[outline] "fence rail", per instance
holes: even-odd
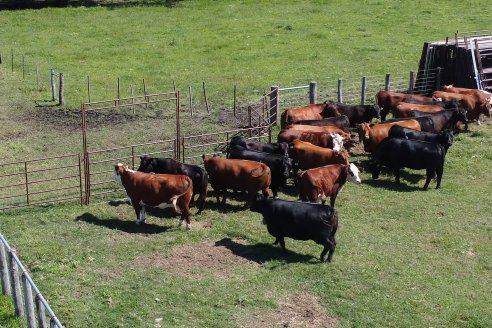
[[[15,249],[11,248],[4,236],[0,232],[0,277],[3,294],[13,297],[15,315],[26,320],[28,328],[48,328],[47,319],[49,317],[49,328],[54,327],[63,328],[63,326],[38,288],[17,255]]]

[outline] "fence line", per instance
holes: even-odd
[[[50,327],[54,327],[63,328],[63,326],[38,288],[30,276],[28,272],[16,254],[16,250],[12,248],[4,237],[0,232],[0,276],[3,295],[13,296],[15,315],[26,320],[28,328],[33,328],[38,327],[43,328],[47,328],[46,317],[49,317]]]

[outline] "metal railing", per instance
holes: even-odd
[[[34,282],[26,269],[16,254],[15,249],[11,248],[4,236],[0,232],[0,277],[3,295],[12,296],[14,307],[15,315],[26,320],[28,328],[48,328],[47,319],[49,319],[49,328],[55,327],[63,328],[63,326]]]

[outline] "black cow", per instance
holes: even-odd
[[[288,144],[284,142],[274,143],[262,143],[256,140],[251,139],[247,139],[242,136],[235,136],[231,138],[231,139],[228,147],[226,153],[228,153],[230,149],[236,145],[238,145],[246,149],[251,150],[263,152],[283,155],[288,156]]]
[[[341,115],[343,116],[325,118],[320,120],[301,120],[293,122],[292,124],[306,125],[319,126],[325,126],[330,125],[338,127],[342,129],[347,132],[349,132],[350,122],[347,116],[345,115]]]
[[[448,130],[445,130],[439,133],[425,132],[403,127],[398,125],[395,125],[390,128],[388,137],[392,138],[396,138],[416,140],[438,143],[444,146],[446,152],[453,143],[454,141],[454,136],[452,132]]]
[[[380,108],[376,105],[351,105],[329,101],[325,103],[328,104],[327,105],[321,114],[324,118],[331,117],[335,117],[344,115],[348,117],[351,127],[356,127],[359,123],[370,122],[374,118],[380,118]]]
[[[181,163],[171,158],[155,158],[144,156],[139,157],[141,161],[138,170],[139,171],[147,173],[166,174],[176,174],[185,175],[191,178],[193,185],[193,189],[192,202],[196,194],[200,195],[197,201],[198,205],[198,210],[197,214],[200,214],[203,210],[207,194],[208,180],[208,173],[202,168],[198,166]]]
[[[264,163],[270,168],[271,174],[271,183],[270,187],[272,190],[273,196],[275,199],[279,188],[285,186],[287,178],[288,178],[292,169],[292,160],[288,156],[263,152],[260,152],[246,149],[238,145],[234,145],[229,151],[228,158],[233,159],[242,159],[251,160]]]
[[[400,118],[396,118],[387,120],[381,123],[388,123],[412,119],[417,121],[420,125],[421,131],[430,132],[435,132],[434,123],[433,119],[427,116],[423,116],[421,117]]]
[[[436,178],[437,182],[436,189],[440,187],[446,151],[442,145],[430,142],[413,140],[388,138],[380,144],[370,164],[373,180],[379,177],[381,166],[384,165],[394,172],[396,178],[396,182],[400,183],[400,168],[405,167],[417,170],[426,169],[426,181],[423,189],[427,189],[431,179]]]
[[[406,103],[417,104],[426,105],[434,105],[443,107],[445,109],[452,109],[457,108],[460,106],[458,101],[453,100],[451,101],[423,101],[415,99],[407,99],[403,102]]]
[[[465,124],[465,130],[469,129],[468,128],[468,121],[466,117],[466,110],[461,108],[457,109],[448,109],[437,112],[432,113],[415,110],[410,111],[409,115],[412,118],[427,116],[432,119],[434,124],[434,128],[436,132],[440,132],[446,129],[456,131],[458,131],[456,126],[459,121]]]
[[[323,262],[326,254],[329,250],[327,261],[331,262],[336,246],[335,234],[338,227],[338,214],[335,208],[319,204],[312,203],[288,201],[276,199],[271,199],[257,198],[252,204],[250,210],[262,214],[269,233],[276,238],[274,244],[280,243],[283,251],[286,252],[284,237],[287,237],[298,240],[311,240],[324,246],[319,259]]]

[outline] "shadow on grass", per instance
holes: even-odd
[[[424,190],[421,187],[408,185],[404,183],[397,184],[394,180],[394,177],[392,181],[386,180],[378,180],[370,179],[363,181],[363,184],[366,184],[376,188],[382,188],[393,191],[408,192],[412,192],[420,190]]]
[[[77,221],[81,221],[115,230],[119,230],[128,233],[155,234],[161,233],[165,232],[171,228],[165,227],[153,224],[144,224],[138,225],[133,221],[125,221],[117,219],[101,219],[89,213],[85,213],[74,219]]]
[[[56,8],[73,7],[92,7],[97,6],[106,7],[110,9],[143,6],[151,7],[154,6],[163,6],[171,8],[177,6],[181,0],[137,0],[115,1],[87,0],[25,0],[21,1],[17,0],[0,0],[0,9],[18,10],[29,9],[38,9],[54,7]]]
[[[304,255],[296,253],[287,249],[285,254],[280,247],[270,244],[261,243],[253,245],[246,245],[238,243],[227,237],[216,242],[215,245],[225,247],[231,251],[235,255],[260,264],[273,260],[283,260],[287,263],[301,263],[309,262],[318,258],[308,255]],[[320,251],[321,253],[322,246],[321,245]]]

